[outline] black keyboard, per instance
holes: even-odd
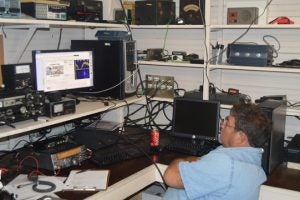
[[[172,138],[169,144],[168,144],[164,147],[168,150],[182,153],[190,155],[198,156],[202,156],[208,153],[215,148],[220,145],[217,142],[200,140],[196,140],[179,138]]]
[[[93,154],[90,160],[100,166],[102,166],[117,163],[123,161],[132,159],[146,155],[143,153],[149,153],[149,150],[142,148],[143,152],[137,147],[133,145],[129,144],[124,145],[126,144],[121,145],[117,144],[119,145],[115,145],[105,148],[99,149],[93,152]]]

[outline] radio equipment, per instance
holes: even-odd
[[[12,91],[28,89],[32,88],[31,70],[31,66],[28,62],[23,64],[12,64],[2,65],[1,67],[3,80],[4,88],[5,91]]]
[[[45,2],[22,2],[21,5],[22,12],[37,19],[57,20],[67,20],[67,4],[62,4],[58,2],[52,1],[54,2],[49,3],[49,1]]]
[[[204,24],[203,20],[205,19],[205,0],[180,0],[180,18],[183,19],[184,23],[187,24],[198,25],[196,24],[202,25]],[[200,1],[200,5],[199,7],[199,3]]]
[[[102,1],[96,0],[71,0],[70,5],[70,6],[68,9],[68,16],[71,20],[72,19],[79,21],[94,22],[101,22],[103,19],[103,5]]]
[[[39,116],[44,115],[44,107],[45,97],[44,93],[35,91],[29,91],[24,94],[14,95],[10,95],[9,97],[6,93],[5,97],[0,97],[0,121],[4,124],[8,124],[20,121],[31,119],[37,120]]]
[[[228,44],[227,55],[227,62],[230,64],[236,65],[257,66],[268,66],[272,65],[273,61],[273,50],[274,50],[273,46],[267,45],[247,44],[236,44],[232,43],[234,44]]]
[[[175,2],[163,0],[148,0],[144,1],[135,1],[135,10],[136,24],[139,25],[159,25],[174,24],[175,22]]]
[[[27,166],[36,167],[36,162],[31,159],[23,159],[29,156],[35,157],[38,161],[39,165],[38,167],[44,169],[52,171],[61,169],[66,168],[72,166],[80,165],[82,161],[86,160],[90,157],[89,153],[85,146],[81,145],[69,140],[64,138],[52,138],[54,139],[49,139],[36,143],[34,143],[32,148],[25,148],[20,151],[20,158],[24,160],[23,165]]]
[[[256,7],[240,7],[236,8],[228,8],[227,13],[227,24],[257,24],[258,22],[258,8]]]
[[[20,0],[0,0],[0,17],[9,18],[16,18],[21,16],[21,9]]]
[[[72,99],[63,99],[63,100],[55,102],[46,102],[45,105],[45,115],[51,118],[52,117],[54,117],[67,114],[75,113],[76,111],[76,100]]]

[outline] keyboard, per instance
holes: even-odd
[[[220,145],[217,142],[200,140],[196,140],[179,138],[172,138],[170,142],[164,147],[168,150],[182,153],[195,156],[202,156],[208,153],[215,148]]]
[[[91,159],[91,161],[95,163],[100,166],[103,166],[112,164],[127,160],[133,159],[139,157],[145,156],[144,152],[149,153],[149,149],[142,148],[143,152],[140,149],[133,145],[129,144],[121,144],[123,145],[117,144],[119,145],[113,145],[109,147],[105,148],[99,149],[93,152]]]

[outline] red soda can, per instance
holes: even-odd
[[[159,131],[156,129],[152,129],[150,136],[150,146],[153,147],[158,147],[159,145],[159,136],[160,138]]]

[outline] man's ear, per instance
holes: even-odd
[[[238,135],[239,139],[238,137],[239,143],[243,146],[249,146],[249,143],[247,135],[242,131],[239,131],[239,135],[238,133],[239,137]]]

